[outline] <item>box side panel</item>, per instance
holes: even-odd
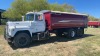
[[[55,13],[51,14],[51,21],[52,25],[51,23],[53,29],[60,28],[64,28],[77,27],[85,27],[85,26],[87,23],[87,17],[85,16],[79,15],[65,14],[64,14]]]

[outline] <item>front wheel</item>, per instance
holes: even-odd
[[[16,35],[13,41],[14,46],[18,47],[21,48],[19,47],[24,47],[30,44],[31,40],[29,35],[26,33],[20,33]]]

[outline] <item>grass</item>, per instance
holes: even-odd
[[[21,48],[17,49],[13,46],[10,46],[7,42],[3,37],[3,35],[0,35],[0,56],[100,56],[100,28],[88,28],[86,32],[85,30],[85,35],[83,37],[79,37],[72,39],[57,37],[55,35],[51,35],[53,36],[49,39],[51,40],[41,41],[35,41],[31,43],[31,45],[25,48]],[[2,30],[4,26],[0,26],[0,34],[3,34],[3,30]]]
[[[0,25],[0,35],[3,35],[5,26],[4,25]]]
[[[100,56],[100,28],[89,28],[87,32],[85,33],[90,34],[95,36],[93,36],[82,39],[84,41],[81,43],[79,43],[76,45],[81,47],[81,49],[80,47],[77,53],[77,56]]]

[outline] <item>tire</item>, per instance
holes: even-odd
[[[68,32],[67,37],[70,38],[74,38],[76,35],[76,31],[73,29],[69,29]]]
[[[16,35],[13,41],[14,46],[20,48],[24,47],[29,45],[31,41],[30,36],[26,33],[20,33]]]
[[[9,45],[13,45],[13,43],[12,42],[8,42]]]
[[[81,29],[77,29],[77,31],[76,36],[79,37],[83,36],[84,32],[84,28],[79,28]]]

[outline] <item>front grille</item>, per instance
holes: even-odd
[[[8,25],[6,25],[6,29],[4,30],[6,30],[6,34],[8,34]]]
[[[4,33],[4,37],[6,40],[6,28],[5,26]]]
[[[8,32],[8,26],[6,24],[4,31],[4,35],[6,35]]]

